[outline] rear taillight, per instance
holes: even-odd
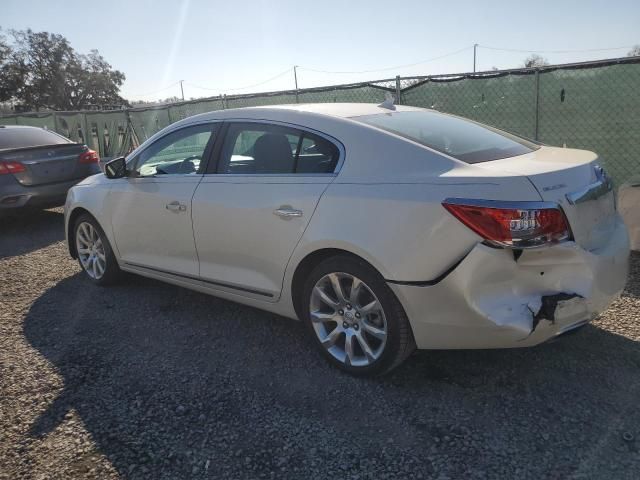
[[[563,211],[556,204],[548,202],[510,202],[458,199],[450,199],[443,201],[443,206],[460,221],[491,244],[504,247],[517,248],[530,248],[552,243],[556,243],[570,238],[571,234],[568,223]]]
[[[88,150],[82,153],[79,157],[79,163],[83,164],[87,164],[98,163],[99,161],[99,156],[97,152],[93,150],[89,149]]]
[[[26,171],[25,167],[22,163],[14,161],[0,161],[0,175],[20,173]]]

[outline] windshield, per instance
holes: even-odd
[[[470,164],[500,159],[529,153],[539,148],[536,144],[505,132],[461,118],[432,111],[393,112],[354,117],[352,119],[384,130],[401,136]]]

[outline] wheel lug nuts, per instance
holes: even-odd
[[[348,328],[348,326],[347,322],[343,322],[343,328],[346,328],[344,329]]]
[[[352,307],[351,304],[347,304],[346,307],[348,310],[351,310]]]
[[[344,311],[343,310],[339,310],[338,313],[340,315],[344,315]]]
[[[356,322],[356,324],[354,324],[354,328],[355,330],[359,330],[359,326]]]
[[[358,312],[356,312],[355,317],[357,318],[361,318],[361,314]]]

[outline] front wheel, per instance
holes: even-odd
[[[403,308],[380,274],[366,262],[350,256],[336,256],[326,260],[317,266],[306,281],[304,291],[306,322],[318,346],[326,358],[341,369],[356,375],[372,375],[386,373],[402,363],[416,347],[410,325]]]
[[[120,270],[117,261],[107,238],[104,232],[95,219],[89,215],[83,214],[75,221],[74,232],[75,246],[78,260],[83,270],[90,280],[99,285],[107,285],[115,282],[120,274]]]

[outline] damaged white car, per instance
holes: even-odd
[[[387,104],[316,104],[217,111],[187,118],[159,132],[127,157],[108,162],[105,173],[91,177],[69,190],[65,212],[69,249],[94,284],[113,283],[122,270],[166,281],[304,321],[323,355],[333,364],[353,374],[385,373],[402,362],[414,349],[510,348],[536,345],[589,322],[609,305],[624,288],[628,270],[629,242],[625,226],[617,213],[611,184],[596,154],[586,151],[546,147],[478,123],[428,110]]]

